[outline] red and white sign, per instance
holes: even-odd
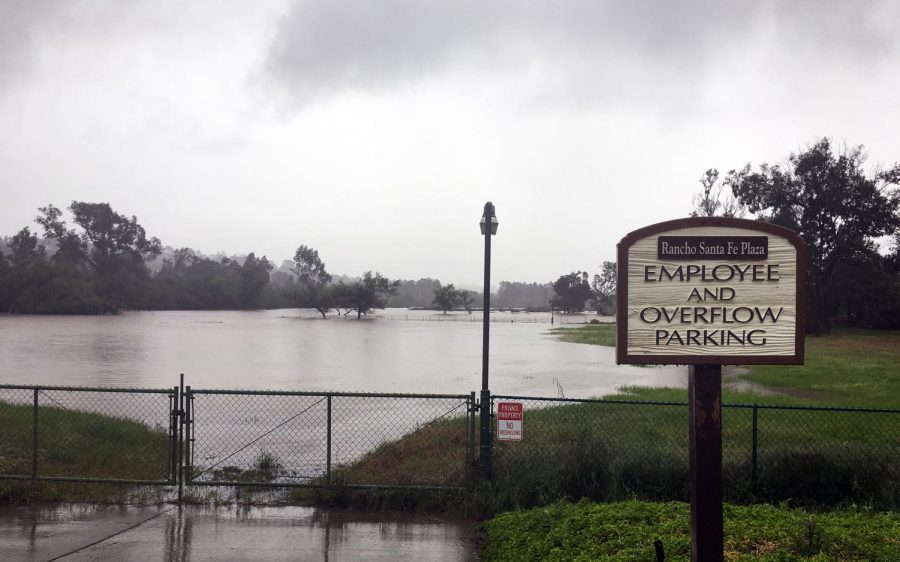
[[[518,441],[523,439],[523,407],[522,403],[516,402],[498,402],[497,407],[497,439],[500,441]]]

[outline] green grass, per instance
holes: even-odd
[[[580,343],[614,347],[616,343],[616,326],[605,324],[590,324],[575,328],[555,328],[550,330],[550,334],[555,336],[562,341],[574,343]]]
[[[826,335],[806,337],[805,365],[796,366],[763,365],[742,367],[724,380],[723,401],[789,405],[821,405],[875,408],[900,408],[900,331],[887,331],[848,329],[837,329]],[[576,328],[557,328],[550,332],[563,341],[606,346],[615,346],[615,326],[588,325]],[[686,400],[686,390],[668,390],[633,388],[625,387],[625,394],[640,400]],[[729,383],[742,381],[754,385],[763,392],[735,392],[728,388]]]
[[[689,506],[684,503],[655,503],[632,501],[604,504],[596,504],[582,501],[576,504],[561,502],[527,511],[505,513],[484,524],[482,528],[485,538],[485,560],[589,560],[642,561],[655,560],[654,540],[662,543],[667,560],[690,560]],[[725,504],[724,509],[725,560],[814,560],[818,561],[841,560],[900,561],[900,515],[850,510],[820,513],[762,505],[739,506]]]
[[[648,402],[672,402],[676,405],[526,401],[525,406],[525,440],[517,443],[498,443],[495,448],[493,480],[453,507],[484,516],[510,509],[527,509],[568,497],[610,502],[634,499],[665,501],[688,500],[688,442],[686,413],[687,389],[623,387],[609,399]],[[752,465],[753,436],[752,409],[735,405],[789,406],[821,404],[819,394],[804,387],[802,378],[795,377],[768,395],[725,388],[723,418],[723,471],[726,499],[734,503],[783,502],[820,509],[859,504],[879,509],[900,509],[900,414],[758,408],[756,482]],[[428,425],[398,440],[385,443],[355,463],[335,469],[333,482],[351,484],[459,486],[466,481],[461,459],[465,446],[465,420],[455,419]],[[838,352],[876,357],[879,365],[889,371],[900,350],[895,348],[896,333],[842,331],[809,341],[807,372],[818,370],[827,355]],[[345,490],[319,494],[322,503],[406,506],[419,504],[446,505],[399,491],[386,503],[383,495]],[[615,334],[613,326],[593,325],[553,331],[573,341],[606,341]],[[832,405],[871,406],[889,402],[881,397],[838,397],[839,389],[830,392]],[[868,377],[866,363],[859,356],[842,360],[845,381]],[[728,374],[726,381],[756,376],[761,370]],[[896,372],[883,376],[881,389],[891,389]]]
[[[688,500],[688,437],[685,405],[535,402],[525,402],[525,439],[515,443],[497,443],[494,450],[493,480],[469,496],[430,498],[417,492],[390,492],[391,496],[341,487],[342,483],[413,486],[462,486],[465,482],[465,427],[463,419],[445,420],[422,428],[398,440],[387,442],[348,466],[335,467],[333,478],[338,490],[299,493],[295,499],[311,499],[329,505],[352,505],[450,509],[486,516],[509,509],[528,509],[567,497],[606,501],[634,499],[665,501]],[[756,482],[753,478],[752,451],[752,409],[726,407],[723,414],[723,471],[726,500],[736,503],[778,502],[821,508],[859,504],[879,509],[900,508],[900,415],[764,409],[758,410]],[[658,390],[656,398],[673,398],[668,390]]]
[[[499,443],[495,448],[493,506],[495,510],[528,508],[566,497],[611,501],[633,498],[656,500],[688,500],[688,438],[685,406],[591,403],[544,407],[530,402],[525,404],[525,439],[519,443]],[[851,504],[868,505],[883,509],[900,508],[900,415],[762,409],[758,411],[756,481],[754,485],[752,458],[752,409],[726,407],[723,413],[723,470],[726,499],[733,502],[788,501],[795,505],[826,507]]]
[[[168,475],[171,443],[166,428],[152,428],[138,422],[124,418],[54,407],[41,407],[39,411],[37,468],[40,476],[141,480],[163,480]],[[0,501],[34,500],[59,501],[119,501],[136,493],[134,486],[126,488],[120,485],[85,483],[35,482],[16,480],[0,480]],[[31,406],[0,402],[0,474],[30,476],[32,471],[33,410]]]
[[[295,489],[291,495],[294,500],[338,507],[357,506],[379,509],[442,511],[465,511],[466,496],[461,490],[466,484],[466,420],[462,416],[431,422],[398,439],[386,441],[351,464],[333,466],[331,488],[307,489]],[[356,485],[399,487],[446,487],[460,489],[442,491],[407,489],[368,490],[350,487]]]
[[[742,379],[795,396],[798,402],[807,403],[811,402],[845,406],[883,408],[900,408],[900,331],[835,330],[831,334],[806,338],[806,364],[801,366],[754,366]]]

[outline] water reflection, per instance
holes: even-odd
[[[174,517],[167,517],[165,520],[165,537],[164,556],[165,560],[174,562],[189,561],[191,557],[193,519],[190,517],[184,517],[183,508],[180,508]]]
[[[351,559],[400,560],[477,560],[478,548],[471,523],[405,514],[297,507],[183,507],[139,508],[123,506],[111,507],[68,504],[48,506],[0,506],[0,559],[47,560],[62,556],[69,560],[113,559],[118,560],[162,559],[177,562],[199,559],[232,560],[346,560]]]
[[[406,514],[294,507],[267,508],[243,506],[217,509],[189,508],[172,512],[167,518],[166,527],[167,537],[163,559],[180,562],[190,560],[192,553],[202,558],[229,559],[268,559],[337,560],[357,559],[476,560],[478,554],[471,523],[424,518]],[[120,539],[124,550],[109,553],[129,556],[140,553],[126,547],[128,539]]]

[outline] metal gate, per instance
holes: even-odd
[[[195,486],[326,487],[324,486],[458,489],[470,483],[474,454],[474,393],[467,395],[264,391],[185,389],[185,484]]]

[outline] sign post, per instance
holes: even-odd
[[[617,364],[689,364],[689,439],[692,561],[719,561],[723,560],[722,423],[722,366],[730,364],[802,364],[804,356],[804,309],[803,305],[805,246],[795,232],[771,224],[748,220],[711,217],[675,220],[651,225],[627,234],[618,245],[618,275]]]

